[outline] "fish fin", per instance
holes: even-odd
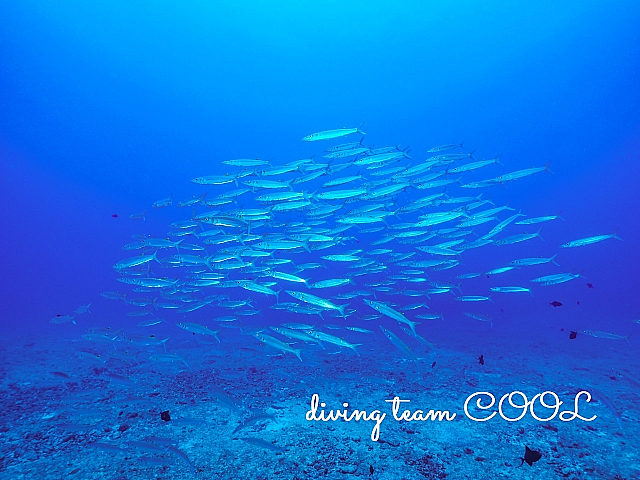
[[[613,233],[613,238],[617,239],[618,240],[622,241],[622,239],[617,235],[618,229],[616,229]]]
[[[463,149],[464,149],[464,141],[462,142],[457,146],[459,147]]]
[[[473,155],[476,151],[478,149],[476,149],[472,150],[469,154],[469,158],[475,160],[475,157]]]
[[[364,122],[363,122],[357,127],[356,132],[361,134],[362,135],[366,135],[366,133],[361,130],[361,126],[362,126]],[[362,141],[363,140],[359,141],[362,142]]]
[[[559,266],[559,264],[555,261],[555,257],[558,255],[556,254],[552,256],[550,261],[556,265]]]
[[[631,346],[630,342],[629,341],[629,337],[633,334],[630,334],[625,337],[625,341]]]
[[[542,226],[538,231],[536,236],[539,238],[543,241],[545,240],[543,239],[545,238],[541,237],[540,233],[542,229]]]
[[[546,172],[553,173],[549,168],[551,161],[550,161],[545,164],[544,168]]]

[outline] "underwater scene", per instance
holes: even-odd
[[[0,175],[3,315],[0,324],[0,479],[369,479],[373,480],[498,479],[640,480],[640,221],[640,6],[637,2],[311,1],[80,2],[27,0],[0,4]]]

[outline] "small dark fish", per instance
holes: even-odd
[[[521,458],[521,466],[520,464],[521,467],[525,461],[530,467],[531,465],[537,461],[543,456],[540,452],[529,449],[530,448],[526,446],[525,454],[524,458]]]
[[[569,337],[571,339],[575,339],[577,336],[577,332],[573,331],[571,331]]]
[[[112,214],[111,216],[114,218],[118,218],[118,214]]]
[[[550,305],[556,307],[562,306],[563,305],[562,303],[557,301],[552,301],[554,302],[550,302]]]
[[[370,475],[373,475],[374,471],[374,468],[371,464],[369,469]]]
[[[594,288],[593,284],[591,283],[587,283],[587,285],[586,283],[587,287],[592,289],[593,288]]]
[[[478,359],[479,363],[479,364],[483,365],[485,364],[484,360],[484,356],[482,355],[480,355]]]
[[[431,368],[434,368],[436,366],[436,362],[434,361],[431,366]]]
[[[167,422],[171,420],[171,418],[169,412],[170,411],[163,411],[165,412],[161,412],[161,418],[162,420]]]

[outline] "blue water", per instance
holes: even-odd
[[[0,138],[3,275],[3,390],[26,402],[32,388],[50,388],[44,397],[51,409],[77,388],[105,388],[105,371],[131,378],[138,396],[171,394],[173,403],[206,398],[207,387],[188,394],[170,387],[174,380],[195,386],[212,368],[225,371],[223,390],[247,410],[229,411],[231,430],[249,413],[270,408],[267,402],[251,405],[251,391],[266,395],[274,378],[306,386],[290,396],[286,408],[307,440],[305,446],[281,439],[286,455],[241,443],[210,466],[205,447],[184,444],[189,432],[174,433],[203,478],[222,478],[247,451],[289,463],[297,455],[326,458],[308,442],[338,444],[355,433],[340,423],[329,433],[303,421],[311,392],[329,385],[350,390],[350,378],[341,379],[335,371],[366,375],[373,383],[357,399],[380,407],[395,391],[414,392],[395,377],[392,390],[379,383],[406,369],[463,398],[474,389],[460,372],[470,368],[501,392],[525,388],[566,392],[580,386],[596,389],[615,402],[623,430],[605,401],[597,402],[601,436],[582,436],[581,447],[594,460],[577,462],[574,452],[553,453],[549,429],[505,444],[505,456],[518,458],[527,444],[544,452],[543,460],[533,465],[551,479],[568,463],[599,478],[639,478],[627,447],[608,468],[599,451],[618,451],[637,432],[638,383],[638,270],[640,142],[640,7],[634,2],[537,2],[515,6],[507,2],[408,2],[398,5],[382,2],[257,2],[131,3],[5,2],[0,8]],[[112,265],[141,252],[121,249],[138,233],[166,238],[172,222],[189,219],[193,209],[175,207],[179,201],[208,192],[207,200],[238,186],[197,186],[189,180],[204,175],[233,175],[239,169],[220,163],[233,158],[261,158],[276,166],[307,157],[323,163],[326,147],[361,139],[360,134],[319,142],[300,142],[306,134],[362,124],[366,147],[409,146],[411,159],[393,165],[417,165],[432,155],[430,147],[464,141],[465,148],[442,153],[474,152],[476,160],[499,156],[502,163],[462,174],[463,184],[549,163],[549,171],[483,189],[446,188],[447,196],[477,196],[516,210],[499,213],[500,221],[519,211],[528,217],[560,214],[563,219],[527,227],[511,224],[501,236],[542,230],[541,237],[515,245],[487,246],[463,252],[455,269],[424,273],[430,281],[459,283],[457,275],[500,267],[517,258],[555,255],[560,267],[548,264],[462,281],[461,290],[418,299],[400,294],[404,288],[423,290],[433,286],[397,281],[395,294],[376,293],[376,299],[396,305],[427,302],[430,314],[444,312],[445,322],[423,320],[416,331],[436,346],[434,353],[409,336],[402,337],[423,360],[414,362],[382,336],[378,324],[404,336],[395,319],[361,320],[375,312],[359,297],[341,301],[335,295],[366,289],[403,269],[384,259],[386,273],[354,277],[355,284],[324,290],[303,290],[355,310],[346,319],[285,313],[288,322],[348,324],[376,331],[374,335],[324,330],[361,344],[359,358],[349,349],[323,351],[314,345],[302,346],[303,363],[232,329],[220,328],[220,345],[175,327],[176,321],[214,325],[212,318],[234,313],[214,305],[188,314],[147,309],[167,322],[149,329],[134,326],[145,318],[126,315],[141,308],[104,298],[101,292],[130,292]],[[59,457],[45,449],[58,468],[53,479],[74,470],[65,455],[88,451],[110,476],[81,465],[82,478],[141,478],[161,471],[169,479],[188,473],[184,463],[156,467],[138,462],[139,453],[117,456],[88,446],[88,441],[119,445],[142,438],[133,425],[124,436],[80,434]],[[431,452],[454,478],[478,478],[477,464],[501,478],[504,461],[486,453],[505,426],[465,426],[483,438],[468,441],[487,463],[446,450],[455,429],[443,426],[440,448]],[[24,433],[46,430],[50,443],[67,436],[50,425],[78,419],[35,416],[27,427],[8,402],[11,448],[1,452],[0,476],[28,475],[25,462],[35,447]],[[437,468],[417,453],[426,438],[394,431],[394,440],[422,461],[423,469],[370,458],[355,447],[359,475],[369,476],[369,465],[376,466],[374,478],[438,478]],[[77,357],[78,351],[105,355],[126,345],[126,335],[144,334],[170,338],[166,350],[183,356],[189,363],[154,363],[150,347],[132,346],[141,362],[133,365],[111,359],[98,366]],[[357,226],[344,234],[354,238],[325,251],[284,251],[273,255],[303,263],[348,250],[382,248],[411,253],[415,246],[396,242],[369,246],[389,231],[361,235]],[[234,300],[250,298],[262,314],[238,319],[247,330],[284,323],[274,297],[244,290],[210,288],[194,295],[227,295]],[[492,302],[455,302],[458,295],[488,295],[490,286],[526,285],[534,295],[493,293]],[[88,328],[124,329],[113,346],[82,340]],[[306,221],[306,211],[275,215],[278,220],[251,231],[259,235],[284,231],[279,221]],[[530,283],[533,278],[560,272],[581,273],[581,278],[546,288]],[[391,199],[387,210],[446,189],[419,190],[411,186]],[[315,281],[349,274],[346,264],[331,264],[331,269],[306,270],[298,275]],[[619,238],[571,249],[559,248],[568,241],[616,232]],[[50,320],[91,302],[91,313],[78,315],[75,323],[52,324]],[[278,479],[273,468],[246,463],[242,474]],[[162,269],[153,262],[153,276],[184,279],[189,269]],[[258,191],[220,209],[257,208]],[[128,386],[118,384],[104,407],[117,410]],[[326,176],[294,187],[296,191],[322,191]],[[629,336],[629,342],[585,335],[583,329]],[[75,378],[48,387],[50,371],[60,371]],[[573,422],[560,431],[570,440],[586,428]],[[375,181],[364,168],[352,167],[330,177],[359,174]],[[278,280],[279,301],[293,301],[283,290],[300,288]],[[491,316],[493,326],[463,316],[470,311]],[[215,421],[206,434],[234,438]],[[418,217],[413,214],[374,224],[386,227]],[[173,206],[154,210],[151,203],[171,195]],[[508,472],[511,478],[532,478],[525,468]],[[258,429],[250,435],[275,442],[275,437]],[[476,227],[473,234],[484,235],[497,222]],[[336,467],[326,478],[351,478]],[[488,359],[485,374],[476,359],[483,352]],[[231,278],[273,279],[235,272]],[[460,401],[440,404],[462,413]],[[99,425],[115,429],[116,419],[106,418]],[[158,369],[163,382],[146,384]],[[435,387],[430,396],[436,404],[443,393]],[[336,403],[336,391],[326,392],[327,401]],[[246,372],[243,381],[233,377],[232,371]],[[268,179],[294,179],[296,172]],[[245,377],[257,367],[264,376]],[[128,217],[145,211],[145,221]],[[159,258],[178,253],[160,249]],[[365,427],[361,447],[370,441]],[[584,478],[571,470],[565,478]],[[45,407],[33,400],[36,413]]]

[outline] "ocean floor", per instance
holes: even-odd
[[[241,479],[334,479],[367,478],[376,480],[417,479],[640,479],[639,417],[640,387],[632,373],[640,371],[637,350],[623,342],[598,343],[597,356],[589,341],[563,352],[554,342],[532,340],[524,348],[521,342],[493,343],[491,329],[479,328],[464,337],[449,333],[434,339],[436,349],[416,346],[418,363],[389,348],[380,332],[356,335],[376,335],[355,351],[309,345],[303,351],[303,363],[290,354],[283,356],[237,334],[228,334],[220,343],[193,336],[172,340],[171,350],[185,361],[149,362],[149,350],[126,351],[119,346],[103,345],[96,351],[96,343],[46,336],[4,337],[0,344],[0,397],[2,405],[0,477],[10,479]],[[572,410],[575,393],[582,389],[594,392],[595,401],[580,403],[580,415],[598,417],[593,421],[537,421],[528,414],[520,421],[507,422],[497,415],[487,422],[475,422],[466,417],[463,408],[466,398],[475,392],[492,392],[498,401],[503,394],[519,389],[529,397],[550,389],[564,402],[560,410]],[[377,442],[370,440],[375,421],[308,421],[305,417],[314,393],[331,409],[343,408],[386,412]],[[400,409],[445,410],[457,413],[454,421],[395,421],[388,400],[397,397],[411,401]],[[522,462],[526,446],[543,454],[532,466]],[[551,411],[537,406],[538,417],[547,417]],[[480,418],[490,414],[476,409],[470,408]],[[161,412],[168,412],[170,420],[162,420]],[[623,372],[611,365],[625,365]],[[477,360],[482,353],[484,366]]]

